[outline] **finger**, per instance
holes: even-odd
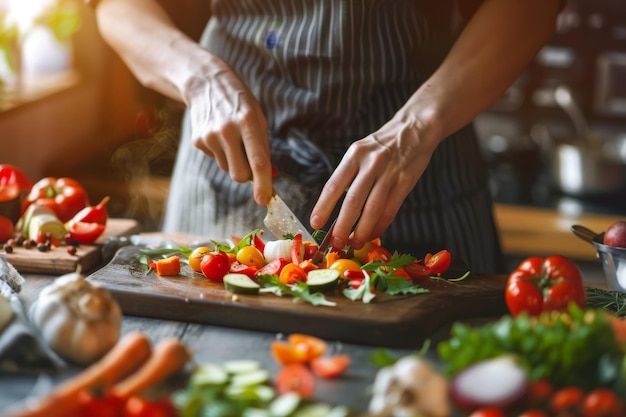
[[[349,187],[357,172],[356,167],[350,166],[352,164],[346,164],[342,161],[334,172],[324,186],[316,203],[311,213],[310,220],[311,227],[315,229],[321,229],[326,224],[339,200],[342,198],[345,191]],[[344,230],[341,225],[339,230]]]
[[[272,167],[267,129],[267,122],[259,106],[253,115],[257,116],[248,123],[242,124],[242,132],[243,140],[246,145],[246,149],[247,161],[251,170],[254,189],[254,197],[256,202],[260,205],[266,205],[269,201],[272,195],[273,190],[272,181]]]

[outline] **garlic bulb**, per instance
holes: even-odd
[[[448,417],[452,411],[448,383],[445,377],[423,358],[412,355],[399,359],[394,365],[386,367],[378,371],[372,389],[372,396],[369,406],[369,412],[375,416],[386,417],[409,417],[417,415],[427,417]]]
[[[291,259],[291,251],[293,244],[293,240],[289,239],[280,239],[282,240],[270,241],[266,242],[263,254],[265,259],[268,263],[280,258],[287,259],[287,260]]]
[[[30,320],[40,331],[44,341],[61,357],[70,362],[82,365],[92,363],[106,353],[119,339],[122,318],[121,309],[106,288],[100,287],[88,282],[77,272],[64,275],[58,278],[54,282],[43,289],[29,311]]]

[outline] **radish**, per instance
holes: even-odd
[[[451,396],[456,405],[461,409],[469,412],[478,408],[487,407],[493,407],[506,408],[513,405],[525,396],[530,386],[528,375],[513,355],[503,355],[498,357],[481,361],[470,366],[456,375],[451,382]]]

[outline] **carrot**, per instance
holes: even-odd
[[[24,410],[4,417],[66,417],[76,414],[80,406],[80,392],[87,389],[92,389],[96,387],[101,387],[106,390],[118,381],[126,377],[140,367],[150,356],[151,348],[150,339],[142,332],[133,332],[127,334],[120,339],[112,349],[99,360],[75,376],[68,379],[62,383],[49,394],[26,405]]]
[[[181,268],[180,259],[178,255],[174,255],[167,258],[158,260],[155,263],[155,267],[156,273],[160,276],[164,276],[179,275]]]
[[[168,378],[181,371],[191,358],[191,353],[187,348],[180,340],[173,338],[168,338],[160,341],[154,348],[153,353],[148,360],[139,370],[113,386],[112,391],[112,395],[122,398],[128,398],[132,396],[141,394],[145,390],[154,387],[163,382]]]

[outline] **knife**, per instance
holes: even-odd
[[[264,224],[270,233],[278,239],[283,239],[286,234],[296,234],[301,233],[303,241],[316,242],[305,226],[301,223],[299,219],[277,193],[273,189],[273,194],[267,206],[267,213],[264,219]]]

